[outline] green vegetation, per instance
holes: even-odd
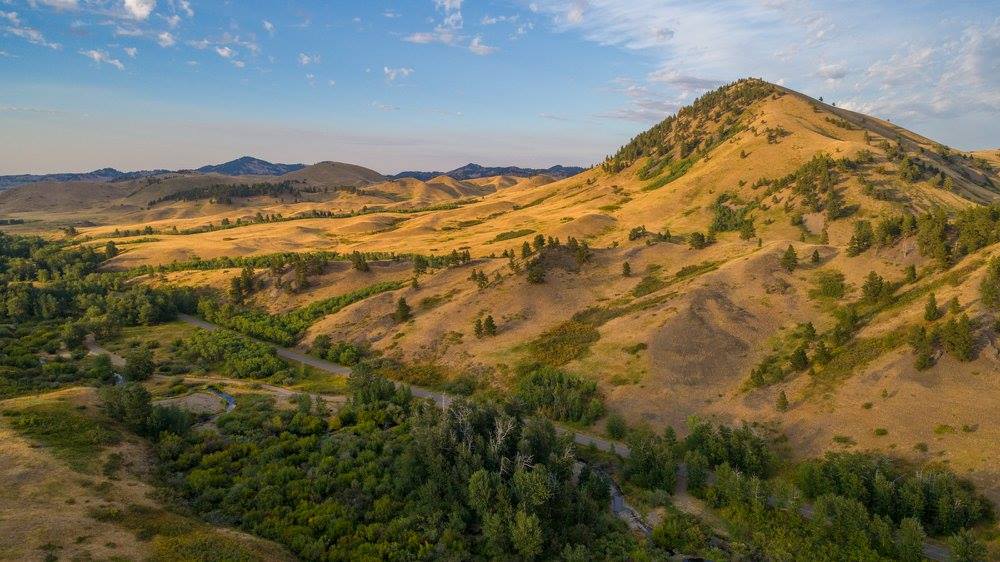
[[[404,286],[404,282],[381,282],[343,295],[315,301],[307,305],[279,315],[274,315],[258,310],[227,303],[219,303],[216,299],[202,298],[198,304],[198,312],[204,319],[252,337],[263,339],[286,346],[294,345],[309,326],[322,317],[336,313],[347,306],[381,293],[400,289]]]
[[[300,196],[300,190],[289,181],[274,183],[234,184],[215,184],[187,189],[166,195],[149,203],[150,207],[160,203],[174,201],[186,201],[209,200],[223,204],[231,204],[234,198],[244,198],[265,196],[282,198],[286,196],[295,197]]]
[[[589,425],[604,415],[603,401],[595,383],[548,366],[522,366],[515,382],[515,395],[529,410],[558,421],[569,421]]]
[[[360,370],[350,379],[352,401],[332,419],[319,405],[302,398],[292,410],[276,410],[269,399],[252,400],[216,420],[224,439],[206,433],[183,440],[161,440],[159,451],[165,473],[177,475],[175,487],[195,511],[221,519],[285,545],[300,558],[308,560],[405,559],[550,559],[578,551],[603,560],[628,560],[642,549],[607,509],[607,483],[586,468],[575,480],[569,437],[559,437],[552,426],[539,420],[523,420],[508,409],[459,401],[446,412],[427,407],[385,380]]]
[[[280,382],[291,377],[291,372],[286,364],[276,354],[274,348],[269,345],[257,342],[230,330],[217,330],[213,331],[199,330],[180,346],[184,357],[206,370],[218,370],[228,376],[239,378],[272,379]]]
[[[493,240],[495,242],[519,238],[531,234],[536,231],[532,229],[520,229],[518,230],[501,232],[496,235]]]

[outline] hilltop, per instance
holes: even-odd
[[[583,172],[587,168],[557,165],[547,168],[524,168],[515,166],[497,167],[488,167],[473,163],[470,163],[447,172],[404,171],[394,175],[389,176],[389,179],[413,178],[426,181],[439,176],[446,176],[458,180],[479,179],[500,176],[529,177],[543,175],[559,179],[569,177]]]

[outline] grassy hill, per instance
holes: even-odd
[[[365,272],[338,260],[313,269],[258,266],[246,306],[279,314],[383,282],[401,282],[405,287],[372,296],[316,319],[299,342],[306,348],[319,336],[356,343],[417,366],[437,384],[472,377],[481,388],[510,389],[524,364],[545,364],[596,382],[609,407],[631,423],[679,427],[691,415],[779,424],[796,456],[812,456],[826,450],[875,448],[917,462],[944,462],[1000,500],[998,432],[986,415],[1000,407],[1000,353],[996,348],[995,311],[981,302],[979,287],[998,248],[998,214],[991,205],[1000,195],[997,151],[962,153],[878,118],[844,110],[761,80],[743,80],[716,90],[623,146],[598,166],[570,178],[496,178],[463,182],[447,178],[382,182],[370,177],[352,190],[333,190],[326,175],[307,168],[295,173],[318,190],[293,198],[253,197],[230,202],[178,201],[144,210],[139,195],[96,197],[93,207],[106,214],[120,200],[136,201],[136,209],[79,231],[99,245],[113,239],[122,251],[106,267],[164,266],[178,260],[263,256],[284,252],[376,252]],[[227,290],[240,268],[202,264],[142,277],[142,281]],[[472,261],[456,267],[432,267],[416,275],[410,258],[386,259],[390,254],[436,256],[468,251]],[[965,315],[971,322],[971,353],[958,358],[948,331]],[[496,336],[476,337],[474,324],[490,315],[497,326]],[[400,297],[413,309],[412,319],[399,323],[391,316]],[[912,330],[939,332],[939,339],[911,346]],[[943,317],[925,321],[926,301],[934,293]],[[153,234],[114,237],[114,231],[147,228]],[[798,266],[786,268],[788,248],[794,249]],[[180,232],[210,224],[214,229],[187,235]],[[924,351],[934,364],[916,366]],[[872,271],[884,286],[873,290]],[[282,220],[253,221],[258,214]]]

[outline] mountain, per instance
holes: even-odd
[[[329,161],[324,161],[309,166],[305,166],[299,169],[282,175],[281,180],[300,181],[311,185],[330,186],[361,186],[379,182],[385,179],[382,175],[375,171],[358,165]]]
[[[232,176],[251,175],[263,175],[278,176],[299,170],[306,167],[304,164],[288,164],[272,163],[253,157],[246,156],[221,164],[204,166],[195,170],[200,173],[213,173]]]
[[[123,172],[113,168],[104,168],[88,172],[77,173],[29,174],[0,176],[0,191],[20,185],[43,182],[120,182],[171,173],[174,171],[165,169],[142,170],[130,172]],[[305,164],[280,164],[272,163],[253,157],[245,156],[222,164],[204,166],[193,171],[204,174],[211,173],[230,176],[256,175],[271,176],[279,176],[305,168]]]
[[[476,179],[495,176],[509,176],[528,177],[538,175],[547,175],[560,179],[572,176],[583,172],[587,168],[557,165],[546,169],[524,168],[514,166],[502,167],[486,167],[472,162],[466,165],[447,172],[404,171],[388,177],[389,179],[414,178],[426,181],[439,176],[446,176],[459,180]]]
[[[76,181],[103,182],[121,181],[135,179],[167,173],[170,171],[162,169],[154,170],[146,170],[130,172],[122,172],[113,168],[103,168],[92,172],[41,174],[42,175],[29,174],[0,176],[0,190],[26,184],[42,182],[72,182]]]

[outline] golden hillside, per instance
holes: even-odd
[[[160,266],[183,260],[265,255],[283,252],[374,252],[442,256],[468,250],[472,262],[456,267],[433,267],[415,277],[411,261],[371,259],[369,272],[337,260],[307,274],[308,283],[294,284],[292,269],[255,269],[260,284],[249,305],[278,314],[384,281],[399,281],[403,288],[378,294],[323,317],[309,327],[299,344],[307,348],[316,336],[361,343],[409,363],[435,366],[435,376],[445,379],[475,374],[486,385],[505,389],[521,363],[542,362],[597,381],[611,408],[635,423],[680,427],[691,414],[780,424],[796,454],[810,456],[827,449],[875,448],[916,460],[946,462],[1000,498],[1000,432],[987,417],[1000,406],[1000,353],[995,345],[994,313],[980,302],[979,286],[995,247],[996,219],[985,216],[1000,193],[996,158],[987,152],[966,155],[875,117],[847,111],[760,80],[743,80],[713,92],[632,141],[595,168],[568,179],[400,180],[336,191],[321,176],[297,197],[250,197],[229,202],[178,201],[113,216],[108,206],[101,225],[78,229],[98,245],[114,239],[121,251],[106,267]],[[974,324],[973,356],[960,360],[935,344],[933,365],[918,371],[908,332],[924,322],[925,302],[933,292],[945,315],[930,328],[967,316]],[[146,282],[182,284],[225,290],[240,268],[164,271],[140,278]],[[983,234],[970,243],[953,222],[939,228],[952,253],[942,258],[929,249],[937,209],[945,220],[987,221]],[[401,296],[413,307],[414,319],[399,325],[389,316]],[[489,315],[497,322],[496,337],[475,337],[474,322]],[[891,297],[866,296],[871,271],[890,287]],[[791,245],[799,266],[783,268],[782,258]],[[151,234],[115,237],[113,232],[148,228]],[[820,362],[818,342],[830,340],[829,358]],[[847,329],[841,316],[853,306],[858,316]],[[862,222],[872,228],[867,246],[859,243]],[[542,269],[545,282],[532,282],[527,271]],[[0,201],[0,208],[16,217],[20,208]],[[799,348],[806,354],[806,366],[796,367]],[[777,406],[782,392],[789,400],[787,412]],[[831,278],[840,289],[823,292]],[[807,322],[818,336],[803,336]]]

